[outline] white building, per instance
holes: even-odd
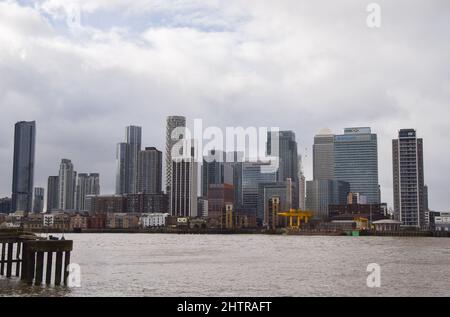
[[[141,226],[145,228],[152,227],[160,227],[165,226],[166,222],[166,217],[170,214],[166,213],[144,213],[146,214],[142,214],[139,220],[140,227]]]

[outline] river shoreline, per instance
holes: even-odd
[[[392,231],[388,232],[372,231],[344,230],[329,231],[317,230],[308,230],[292,231],[285,229],[274,230],[256,229],[238,229],[234,230],[222,229],[199,229],[177,228],[156,228],[154,229],[87,229],[70,231],[52,230],[29,230],[30,232],[37,233],[44,233],[61,234],[66,233],[85,234],[144,234],[187,234],[210,235],[249,235],[253,234],[264,235],[290,235],[313,236],[368,236],[391,237],[435,237],[450,238],[450,232],[426,231]]]

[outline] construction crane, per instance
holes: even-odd
[[[312,219],[313,213],[309,211],[290,209],[290,210],[286,212],[282,212],[278,213],[278,216],[284,217],[288,217],[289,219],[289,228],[292,229],[299,229],[302,221],[306,222],[304,223],[308,223],[308,222],[311,217]]]

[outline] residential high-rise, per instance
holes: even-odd
[[[298,182],[298,160],[297,143],[295,137],[295,133],[292,131],[282,131],[274,132],[270,131],[267,135],[267,155],[274,155],[278,154],[279,160],[279,166],[277,174],[277,180],[281,182],[286,181],[287,178],[289,178],[294,182]],[[272,138],[278,138],[278,151],[273,151],[272,146]]]
[[[154,194],[162,192],[162,152],[158,150],[154,147],[147,147],[144,151],[140,151],[138,155],[138,179],[137,181],[138,185],[137,189],[138,193]]]
[[[67,159],[62,159],[60,166],[58,184],[58,200],[59,210],[75,210],[75,199],[76,177],[77,173],[74,171],[74,167],[71,161]]]
[[[313,154],[313,180],[329,180],[334,179],[334,136],[329,129],[323,129],[314,137]]]
[[[177,129],[178,128],[186,128],[186,118],[183,116],[168,116],[166,124],[166,149],[165,147],[166,154],[165,158],[166,168],[166,191],[169,195],[169,201],[171,201],[170,197],[172,180],[173,179],[172,174],[173,163],[172,160],[172,149],[177,141],[184,138],[184,132]],[[176,133],[175,129],[182,133]],[[172,135],[175,133],[177,135]]]
[[[44,188],[39,187],[35,187],[37,188],[34,188],[34,193],[33,208],[33,212],[36,213],[42,213],[44,209]]]
[[[425,219],[426,205],[424,178],[423,145],[423,139],[417,138],[415,129],[401,129],[398,134],[398,139],[393,139],[393,176],[394,198],[394,211],[396,216],[403,224],[403,226],[421,228],[426,227]]]
[[[126,129],[126,133],[125,142],[122,142],[117,145],[116,154],[117,167],[116,170],[116,194],[127,194],[136,193],[137,189],[137,164],[138,154],[141,149],[142,132],[142,128],[137,126],[128,126]]]
[[[328,180],[314,180],[306,182],[306,209],[313,212],[315,217],[325,219],[327,219],[329,215],[329,205],[338,205],[345,204],[347,200],[347,195],[350,190],[350,184],[344,181]]]
[[[46,210],[49,211],[55,210],[59,209],[59,205],[58,201],[59,197],[59,176],[49,176],[48,178],[47,191],[47,206]]]
[[[366,196],[369,204],[380,204],[380,193],[378,179],[378,163],[377,140],[377,135],[372,133],[370,128],[366,127],[364,128],[346,128],[343,135],[336,135],[334,139],[334,179],[350,183],[350,191],[359,193]]]
[[[127,159],[127,171],[128,193],[132,193],[132,194],[137,192],[137,166],[138,154],[141,150],[142,136],[142,128],[137,126],[128,126],[126,129],[126,143],[128,144]]]
[[[15,124],[14,145],[13,170],[12,193],[12,211],[25,211],[30,212],[32,211],[33,189],[34,175],[35,153],[36,126],[35,121],[28,122],[22,121]]]
[[[116,149],[116,195],[126,194],[128,192],[127,171],[127,163],[128,143],[118,143]]]
[[[76,189],[76,210],[81,211],[88,211],[88,207],[86,201],[87,196],[92,195],[100,195],[100,182],[98,173],[93,173],[89,174],[85,173],[78,174],[78,179]]]
[[[185,140],[185,146],[180,151],[181,157],[171,158],[172,166],[171,171],[172,179],[171,177],[170,196],[170,212],[172,216],[191,217],[196,217],[198,212],[197,208],[198,164],[195,159],[195,144],[193,140]],[[183,151],[191,151],[187,155]]]

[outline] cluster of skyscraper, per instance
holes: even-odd
[[[232,204],[235,213],[254,217],[261,225],[268,221],[269,204],[275,197],[282,210],[299,209],[311,210],[320,218],[327,218],[329,205],[345,204],[349,192],[359,195],[369,204],[380,204],[380,190],[378,175],[377,135],[371,132],[370,128],[346,128],[343,135],[334,135],[328,130],[324,130],[314,137],[313,156],[313,180],[305,182],[301,158],[298,152],[294,131],[269,132],[267,136],[266,154],[278,153],[279,167],[277,171],[266,172],[269,163],[260,161],[250,162],[242,160],[243,153],[237,151],[226,153],[218,149],[210,152],[210,157],[203,158],[202,166],[194,159],[195,141],[182,158],[173,158],[172,154],[177,140],[173,138],[175,130],[182,131],[186,126],[186,118],[181,116],[169,116],[166,123],[166,143],[165,156],[166,196],[162,189],[162,152],[154,147],[148,147],[142,150],[142,127],[130,126],[126,128],[125,141],[117,145],[116,195],[155,195],[168,200],[166,205],[171,216],[208,217],[220,216],[226,205]],[[397,217],[405,226],[422,227],[426,225],[427,189],[424,183],[423,158],[423,140],[417,138],[414,129],[400,130],[398,139],[393,140],[393,153],[394,211]],[[36,122],[18,122],[15,126],[14,157],[12,195],[12,211],[29,211],[42,212],[44,208],[44,188],[33,188]],[[47,210],[89,210],[89,197],[100,194],[99,174],[76,173],[70,160],[62,159],[58,176],[48,177]],[[271,138],[278,138],[277,149],[272,149]],[[184,139],[184,132],[176,134],[179,139]],[[198,187],[202,191],[199,198]]]

